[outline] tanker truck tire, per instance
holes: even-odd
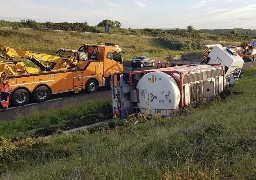
[[[254,55],[253,54],[252,59],[253,62],[256,61],[256,55]]]
[[[13,106],[22,106],[28,103],[29,101],[29,92],[27,90],[23,89],[19,89],[15,91],[14,92],[11,96],[11,101]]]

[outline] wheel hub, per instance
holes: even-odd
[[[27,98],[26,99],[26,94],[24,93],[19,93],[18,95],[17,93],[16,99],[17,103],[21,104],[25,102]]]

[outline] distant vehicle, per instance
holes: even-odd
[[[139,56],[135,58],[131,61],[131,66],[134,67],[141,67],[141,68],[145,66],[150,66],[154,67],[155,65],[155,60],[145,56]]]

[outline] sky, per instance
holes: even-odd
[[[107,19],[120,22],[123,28],[166,28],[171,29],[176,28],[185,29],[189,26],[192,26],[196,29],[230,29],[235,28],[256,29],[256,0],[0,0],[0,20],[17,21],[31,19],[40,22],[87,22],[90,26],[94,26],[103,20]]]

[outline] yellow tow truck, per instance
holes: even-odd
[[[16,106],[21,106],[29,103],[32,99],[36,102],[43,102],[49,99],[52,94],[55,94],[67,92],[75,92],[86,91],[90,93],[97,91],[98,87],[107,86],[105,87],[110,87],[110,76],[114,73],[123,72],[122,55],[122,50],[117,44],[108,43],[104,44],[83,44],[78,50],[66,49],[61,49],[56,52],[56,55],[51,55],[8,47],[0,44],[1,63],[0,61],[0,75],[4,72],[8,76],[10,85],[12,89],[11,100],[11,105]],[[33,63],[25,63],[28,61]]]

